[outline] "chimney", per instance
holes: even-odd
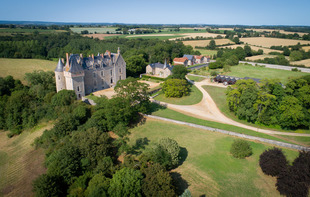
[[[92,59],[94,59],[94,54],[92,54]]]
[[[104,55],[103,52],[102,54],[100,54],[103,59]]]
[[[80,57],[83,58],[83,54],[81,52]]]
[[[120,47],[118,47],[117,53],[120,54]]]

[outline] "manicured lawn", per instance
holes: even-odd
[[[199,90],[198,88],[193,85],[191,85],[190,89],[190,93],[188,96],[184,96],[180,98],[166,98],[163,92],[162,91],[158,92],[161,93],[156,97],[153,99],[160,101],[173,104],[182,105],[193,105],[199,103],[202,99],[203,95],[202,94]]]
[[[167,108],[161,107],[160,108],[157,104],[153,104],[154,109],[153,110],[152,115],[158,116],[171,119],[195,124],[215,128],[226,130],[238,133],[240,133],[253,136],[260,137],[268,139],[275,140],[283,142],[295,144],[297,142],[291,141],[289,139],[285,140],[274,136],[262,133],[231,125],[215,122],[210,121],[197,118],[190,116],[184,114]]]
[[[267,129],[273,129],[266,126],[259,126],[255,124],[247,122],[248,121],[237,119],[239,118],[235,116],[234,113],[229,110],[226,100],[226,88],[217,87],[213,86],[203,86],[203,87],[210,95],[222,113],[229,118],[241,123],[252,126]],[[288,130],[282,130],[281,128],[277,128],[276,130],[286,132],[306,133],[310,133],[310,130],[298,130],[294,131],[292,130],[286,131]],[[308,139],[310,142],[310,137]]]
[[[274,185],[275,185],[276,179],[263,174],[258,164],[260,154],[271,146],[249,141],[253,151],[253,155],[246,159],[237,159],[232,157],[229,152],[231,144],[235,138],[230,136],[198,129],[157,120],[148,119],[145,124],[130,130],[130,144],[134,144],[137,139],[146,137],[150,141],[150,145],[159,139],[164,137],[168,137],[176,140],[183,149],[185,154],[185,162],[172,172],[176,173],[180,173],[181,177],[185,180],[184,189],[188,187],[193,196],[280,196]],[[283,149],[291,163],[298,154],[297,151]]]
[[[191,80],[195,82],[199,82],[207,78],[194,76],[190,75],[187,75],[187,77]]]
[[[267,78],[268,79],[280,79],[280,81],[284,84],[288,82],[288,78],[291,77],[298,77],[302,76],[309,75],[309,73],[296,72],[284,70],[276,69],[261,67],[256,67],[249,65],[240,64],[237,66],[231,66],[231,72],[227,72],[226,75],[243,78],[244,77],[249,77],[263,79]]]
[[[25,82],[24,77],[25,73],[29,73],[35,71],[33,70],[53,71],[54,71],[57,65],[57,61],[53,61],[34,59],[16,59],[0,58],[0,77],[5,77],[9,75],[11,75],[16,79],[20,79],[23,83]]]

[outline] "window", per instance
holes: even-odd
[[[104,76],[104,72],[102,70],[101,72],[101,76]]]
[[[111,73],[111,77],[113,73],[112,74],[112,70],[110,71]]]
[[[95,79],[94,84],[95,87],[97,84]]]
[[[60,76],[58,74],[58,80],[60,80]]]
[[[113,79],[111,77],[111,83],[113,83]]]
[[[93,75],[94,79],[96,77],[96,73],[94,71]]]
[[[119,68],[119,72],[121,73],[121,68]]]
[[[78,85],[77,87],[77,91],[79,92],[80,91],[80,87]]]
[[[119,76],[119,80],[121,80],[121,76]]]

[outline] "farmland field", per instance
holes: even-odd
[[[130,130],[130,144],[134,144],[137,139],[147,137],[151,144],[164,137],[175,139],[184,151],[185,161],[171,173],[180,173],[181,177],[185,180],[185,186],[181,189],[189,188],[193,196],[247,196],[251,193],[251,196],[280,196],[275,187],[276,179],[263,174],[258,164],[259,156],[264,150],[270,148],[270,146],[250,141],[249,142],[253,150],[253,155],[246,159],[236,159],[231,156],[229,152],[232,142],[236,138],[221,134],[210,132],[203,130],[161,121],[151,119],[147,119],[145,124]],[[284,149],[284,151],[290,161],[291,161],[299,154],[295,151]]]
[[[43,123],[30,130],[25,130],[20,135],[9,138],[5,135],[9,132],[0,131],[0,172],[1,176],[0,183],[0,196],[33,196],[32,191],[32,181],[41,174],[45,172],[46,170],[43,165],[45,155],[42,150],[37,150],[31,145],[34,141],[35,138],[41,136],[44,130],[52,128],[53,125],[48,123],[44,124]]]
[[[277,50],[266,48],[261,47],[253,46],[250,45],[251,49],[257,51],[260,49],[262,49],[264,54],[267,54],[271,52],[277,52],[282,53],[282,51],[278,50]],[[238,47],[240,47],[244,48],[245,45],[241,44],[242,45],[232,45],[220,47],[221,48],[230,48],[234,49]]]
[[[246,61],[250,61],[261,60],[265,58],[273,58],[278,56],[276,55],[255,55],[257,56],[246,57]]]
[[[257,37],[252,37],[248,38],[240,38],[240,41],[247,43],[251,45],[266,47],[277,46],[281,46],[279,45],[285,46],[296,45],[298,42],[303,45],[304,44],[310,44],[310,41],[300,40],[285,39],[277,38],[258,37]]]
[[[303,46],[302,49],[306,51],[306,52],[310,50],[310,46]]]
[[[294,61],[290,62],[291,64],[296,65],[305,65],[306,67],[310,67],[310,59],[304,59],[306,60]]]
[[[6,28],[0,28],[0,36],[12,36],[10,35],[18,33],[21,34],[31,34],[37,31],[38,32],[41,34],[50,33],[55,33],[68,32],[65,30],[53,30],[45,29],[47,30],[41,29],[29,29],[13,28],[14,29]]]
[[[95,33],[95,32],[100,34],[101,33],[106,33],[108,31],[111,33],[115,33],[116,27],[80,27],[82,28],[78,27],[78,28],[76,27],[72,27],[74,28],[70,28],[73,32],[77,33],[81,33],[81,31],[86,30],[90,33]]]
[[[82,36],[86,37],[90,37],[97,38],[101,40],[106,39],[108,37],[113,37],[121,35],[122,34],[86,34]]]
[[[286,34],[292,34],[296,33],[300,36],[302,36],[308,33],[296,32],[289,32],[284,30],[274,29],[255,29],[251,28],[253,29],[245,29],[248,31],[252,30],[255,31],[260,32],[264,32],[264,31],[266,32],[279,31],[279,33]]]
[[[205,55],[212,56],[217,54],[217,50],[213,50],[201,49],[193,49],[200,52],[202,54],[200,55]]]
[[[11,75],[16,79],[20,79],[23,83],[25,82],[24,77],[25,73],[29,73],[35,71],[33,70],[53,71],[55,70],[57,63],[57,62],[45,60],[33,59],[14,59],[0,58],[0,77],[5,77],[9,75]]]
[[[220,36],[225,37],[225,34],[219,34],[204,32],[206,33],[191,33],[177,34],[180,35],[184,36],[184,38],[196,38],[197,36],[200,37],[204,37],[209,38],[207,37],[217,38],[215,37]],[[176,40],[174,39],[169,39],[172,40]]]
[[[183,42],[185,45],[189,45],[193,47],[194,49],[197,46],[201,47],[205,47],[209,44],[210,40],[195,40],[191,41],[183,41]],[[216,45],[231,44],[229,43],[233,44],[235,42],[230,41],[232,40],[226,39],[214,39],[216,44]]]
[[[309,75],[309,73],[296,72],[284,70],[275,69],[262,67],[256,67],[249,65],[240,64],[237,66],[231,66],[231,72],[227,72],[226,75],[243,78],[244,77],[250,77],[262,79],[266,78],[271,79],[278,79],[284,84],[288,82],[288,78],[291,77],[298,77],[302,76]]]

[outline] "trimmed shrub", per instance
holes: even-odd
[[[287,168],[288,164],[288,162],[286,158],[281,149],[274,147],[274,148],[267,150],[266,150],[260,155],[259,164],[262,170],[266,175],[277,176],[279,175],[282,170]]]
[[[252,149],[247,141],[241,140],[237,139],[239,140],[235,140],[232,145],[230,151],[231,154],[236,158],[242,159],[251,155],[252,155]]]
[[[179,97],[185,96],[189,94],[189,86],[186,80],[182,79],[169,79],[165,81],[163,85],[163,90],[165,94],[165,97],[176,97],[181,98]]]

